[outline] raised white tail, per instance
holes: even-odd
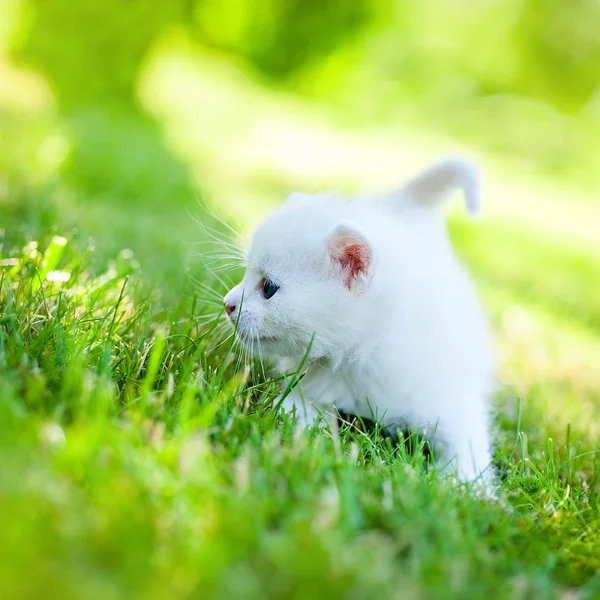
[[[472,214],[476,214],[480,207],[480,194],[479,175],[477,167],[468,160],[459,158],[450,158],[439,162],[423,172],[410,181],[394,195],[394,199],[401,198],[401,201],[424,206],[440,206],[457,189],[463,193],[468,211]]]

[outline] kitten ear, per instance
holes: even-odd
[[[341,223],[335,227],[328,239],[328,249],[331,259],[338,267],[342,274],[345,285],[350,291],[358,284],[367,282],[373,265],[373,249],[365,236],[358,227],[350,223]]]
[[[476,214],[480,207],[480,190],[478,169],[475,165],[466,159],[458,158],[449,158],[435,164],[415,177],[396,193],[392,196],[392,202],[399,200],[417,205],[435,207],[440,205],[454,192],[458,189],[462,192],[469,213]]]

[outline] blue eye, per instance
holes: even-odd
[[[279,288],[273,281],[266,277],[263,279],[262,290],[265,299],[269,299],[276,293]]]

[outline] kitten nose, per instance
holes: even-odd
[[[231,305],[226,302],[224,304],[225,306],[225,310],[228,316],[232,314],[236,307],[235,305]]]

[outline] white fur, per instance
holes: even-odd
[[[236,307],[230,317],[238,326],[237,334],[249,344],[257,345],[264,354],[279,361],[280,372],[290,372],[297,368],[313,339],[301,388],[286,398],[283,408],[296,411],[298,421],[311,424],[320,412],[331,413],[333,408],[382,421],[385,426],[400,425],[433,437],[436,457],[441,465],[452,464],[462,480],[472,480],[490,469],[489,401],[493,380],[493,360],[485,319],[468,276],[453,255],[439,207],[452,191],[461,188],[472,213],[479,206],[478,174],[472,165],[457,158],[434,165],[394,194],[362,201],[347,201],[331,195],[295,195],[257,228],[248,255],[247,269],[243,281],[228,293],[224,302]],[[369,258],[368,266],[347,285],[348,275],[336,261],[331,249],[351,236]],[[261,293],[261,281],[266,275],[281,287],[268,301]]]

